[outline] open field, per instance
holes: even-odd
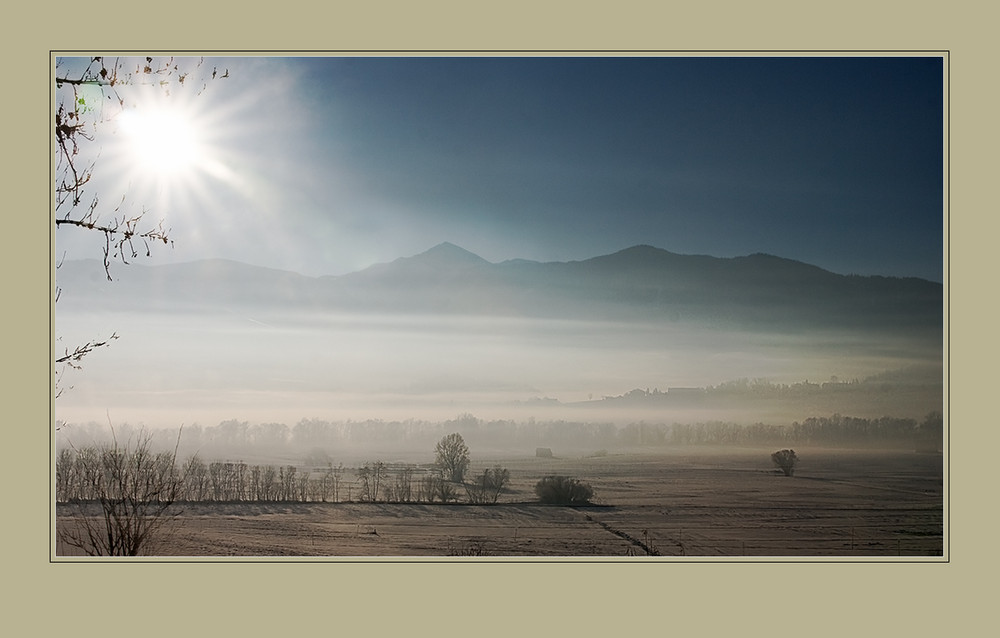
[[[760,556],[781,557],[941,557],[944,553],[944,523],[943,456],[902,451],[796,449],[801,461],[794,477],[784,477],[772,467],[769,448],[678,447],[655,451],[613,451],[605,455],[559,458],[497,458],[473,464],[472,473],[499,462],[510,470],[511,484],[497,505],[402,503],[182,503],[176,528],[155,551],[160,556],[242,556],[383,557],[458,556],[586,557],[659,556],[718,557]],[[535,481],[547,474],[568,474],[594,486],[595,505],[575,508],[539,505],[533,492]],[[56,547],[59,555],[72,553],[64,547]]]

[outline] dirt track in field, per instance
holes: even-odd
[[[158,547],[158,556],[440,557],[445,556],[601,557],[643,556],[734,557],[746,556],[795,557],[932,557],[944,554],[943,457],[910,452],[797,450],[801,463],[794,477],[785,477],[771,468],[769,449],[676,448],[667,452],[609,454],[601,457],[491,459],[485,466],[500,462],[511,471],[511,486],[496,505],[389,503],[183,503],[176,530]],[[542,505],[534,501],[533,484],[545,474],[567,474],[593,485],[596,506],[573,508]]]

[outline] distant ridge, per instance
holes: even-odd
[[[67,262],[56,272],[64,303],[78,308],[90,304],[153,310],[169,307],[209,308],[245,304],[277,308],[342,312],[435,313],[642,321],[684,321],[768,331],[803,332],[819,329],[875,330],[890,333],[912,330],[941,331],[943,314],[943,285],[916,278],[874,277],[836,274],[810,264],[761,253],[731,258],[678,254],[644,244],[580,261],[544,262],[514,259],[494,264],[454,244],[445,241],[424,252],[340,276],[312,277],[225,260],[207,260],[174,265],[117,267],[114,272],[120,281],[107,282],[99,261]]]

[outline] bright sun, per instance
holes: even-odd
[[[169,99],[163,96],[137,100],[135,104],[121,110],[115,117],[115,133],[110,144],[103,151],[111,166],[110,173],[119,181],[114,190],[127,193],[132,203],[174,217],[204,209],[204,204],[212,199],[215,188],[223,182],[233,184],[235,177],[222,160],[218,143],[218,121],[210,118],[212,112],[200,101],[186,101],[177,94]]]
[[[196,169],[202,160],[201,143],[197,129],[192,120],[178,109],[154,108],[142,110],[138,109],[128,110],[121,114],[119,121],[132,168],[137,169],[147,178],[171,180],[179,175]]]
[[[111,109],[103,121],[109,126],[110,135],[103,137],[100,154],[105,182],[99,186],[123,197],[114,212],[124,216],[141,209],[170,222],[197,228],[197,218],[205,213],[218,214],[224,207],[222,202],[233,193],[243,193],[244,179],[233,168],[240,156],[233,152],[233,131],[227,124],[233,117],[235,103],[214,101],[212,95],[192,94],[193,89],[178,83],[170,87],[172,92],[163,91],[159,85],[133,85],[127,99]]]

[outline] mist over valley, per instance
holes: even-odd
[[[110,283],[99,260],[66,261],[57,269],[56,347],[118,334],[119,338],[86,359],[84,369],[65,372],[56,417],[64,422],[130,422],[162,428],[235,419],[293,424],[304,418],[446,420],[467,412],[485,419],[569,419],[582,422],[694,422],[718,419],[739,423],[782,423],[831,414],[917,418],[942,407],[943,293],[941,284],[918,279],[838,275],[800,262],[764,255],[723,259],[640,246],[582,261],[544,263],[517,259],[494,264],[448,242],[423,253],[337,277],[312,277],[220,259],[171,265],[114,267]],[[733,385],[751,379],[755,388],[789,386],[808,389],[798,393],[689,392]],[[900,371],[890,384],[875,376]]]

